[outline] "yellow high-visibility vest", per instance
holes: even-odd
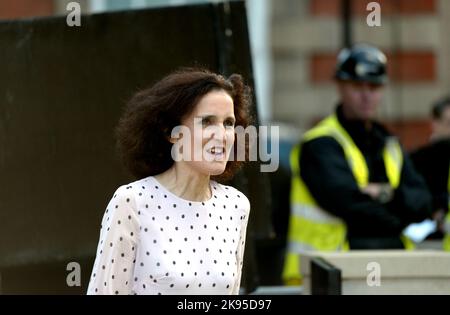
[[[445,234],[443,242],[443,249],[450,252],[450,211],[446,216],[444,228]]]
[[[290,162],[292,174],[290,199],[291,205],[288,233],[288,243],[282,278],[287,285],[295,285],[301,283],[299,254],[309,251],[344,251],[349,249],[347,238],[347,227],[343,220],[320,208],[300,176],[300,167],[299,163],[301,143],[293,148],[290,155]],[[307,132],[302,139],[304,143],[323,136],[333,137],[342,147],[347,161],[359,187],[364,188],[369,184],[369,173],[367,164],[363,155],[356,145],[351,137],[339,122],[336,115],[332,115],[322,121],[315,127]],[[403,155],[400,145],[394,137],[387,139],[383,154],[383,158],[390,186],[395,189],[399,186],[403,160]],[[414,249],[414,244],[410,240],[402,236],[406,249]]]

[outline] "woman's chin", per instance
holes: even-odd
[[[217,170],[217,171],[215,170],[210,172],[210,176],[218,176],[224,173],[225,169],[220,169],[222,170]]]
[[[223,164],[219,162],[212,162],[218,164],[216,165],[212,165],[209,167],[208,168],[208,173],[212,176],[217,176],[223,174],[226,168],[226,164],[224,161]]]

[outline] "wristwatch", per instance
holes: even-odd
[[[387,203],[392,200],[393,196],[393,189],[389,186],[391,185],[382,185],[380,189],[380,192],[377,199],[379,202],[384,204]]]

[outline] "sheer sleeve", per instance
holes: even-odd
[[[240,286],[242,273],[242,269],[244,260],[244,255],[246,239],[246,234],[248,222],[248,219],[250,211],[250,205],[249,201],[246,196],[239,192],[240,198],[243,199],[242,205],[243,213],[240,218],[241,222],[241,227],[240,231],[239,240],[236,253],[237,271],[237,275],[235,283],[232,292],[233,295],[238,295],[239,293]]]
[[[87,293],[88,294],[132,294],[132,279],[135,261],[139,225],[136,210],[135,201],[131,187],[121,186],[115,193],[108,205],[102,220],[99,243]]]

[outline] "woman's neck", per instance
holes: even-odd
[[[171,192],[181,198],[194,201],[202,201],[209,200],[212,196],[212,192],[210,188],[210,176],[197,173],[186,167],[184,167],[179,163],[175,163],[171,168],[164,172],[155,176],[154,177]]]

